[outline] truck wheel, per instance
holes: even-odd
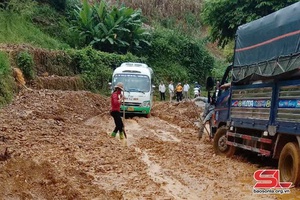
[[[300,184],[300,158],[299,147],[297,143],[290,142],[285,145],[280,154],[278,168],[280,171],[280,177],[282,182],[291,182],[296,186]]]
[[[235,151],[236,148],[234,146],[230,146],[226,144],[227,139],[226,136],[227,129],[224,127],[222,127],[218,129],[213,139],[213,146],[214,150],[217,155],[227,155],[225,156],[230,157],[234,155]]]
[[[146,118],[150,118],[151,116],[151,114],[149,112],[147,115],[146,113]]]

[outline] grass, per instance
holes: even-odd
[[[8,103],[12,100],[15,88],[14,80],[12,76],[11,77],[12,73],[9,63],[9,61],[8,54],[1,52],[0,53],[0,108],[4,105]]]
[[[65,49],[69,48],[69,46],[58,41],[45,34],[37,28],[31,23],[27,21],[27,20],[16,14],[10,13],[5,12],[7,11],[2,11],[0,14],[1,21],[0,19],[0,43],[21,44],[30,44],[37,47],[49,49]]]

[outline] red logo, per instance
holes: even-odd
[[[268,169],[264,170],[258,170],[254,172],[253,176],[256,181],[257,181],[253,188],[256,189],[271,189],[269,188],[276,189],[287,189],[291,187],[292,186],[292,182],[280,182],[280,173],[278,169]]]

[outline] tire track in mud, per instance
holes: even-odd
[[[137,152],[142,154],[141,160],[148,166],[147,173],[154,181],[160,184],[162,189],[164,189],[170,198],[177,199],[253,199],[257,199],[256,195],[252,194],[253,180],[251,179],[254,171],[254,167],[234,160],[214,155],[211,143],[201,143],[196,139],[197,131],[191,128],[181,128],[174,124],[169,123],[156,117],[149,118],[151,119],[139,118],[132,120],[128,120],[129,124],[134,124],[132,131],[132,137],[139,138],[136,142],[132,144]],[[141,130],[143,130],[145,134],[137,136],[134,129]],[[264,199],[276,199],[278,198],[264,194]],[[246,169],[251,171],[244,171]]]
[[[193,191],[186,186],[181,183],[180,181],[173,177],[169,175],[167,175],[168,170],[164,169],[157,163],[151,160],[152,155],[151,157],[145,150],[138,149],[140,148],[135,148],[137,152],[138,152],[142,153],[142,161],[147,164],[148,168],[147,172],[148,174],[152,179],[152,180],[161,185],[161,187],[165,190],[167,194],[175,199],[199,199],[196,194],[195,196],[196,191]]]
[[[170,124],[158,118],[145,119],[143,118],[135,118],[135,120],[128,120],[127,123],[130,123],[130,130],[133,134],[137,130],[143,130],[145,134],[144,133],[142,137],[134,135],[131,137],[141,137],[135,144],[131,143],[135,148],[136,151],[142,155],[141,160],[148,166],[147,173],[151,178],[155,182],[161,185],[161,188],[164,189],[169,198],[178,199],[199,199],[199,192],[196,190],[200,188],[191,188],[182,181],[183,180],[179,177],[174,176],[172,169],[167,168],[156,161],[155,157],[160,156],[150,151],[151,147],[140,144],[141,141],[148,143],[154,142],[153,147],[157,145],[159,146],[165,143],[179,143],[182,141],[174,135],[173,132],[180,132],[182,128]],[[161,130],[164,126],[165,130]],[[167,160],[164,157],[163,160]]]

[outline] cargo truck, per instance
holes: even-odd
[[[216,154],[230,156],[234,155],[237,149],[242,149],[253,152],[261,156],[269,157],[278,160],[278,168],[280,171],[280,177],[282,182],[292,182],[296,185],[300,185],[300,152],[299,148],[300,144],[300,1],[252,22],[239,26],[236,33],[233,62],[226,70],[218,88],[214,119],[214,123],[215,129],[213,146]],[[208,81],[206,88],[213,88],[210,81]],[[213,89],[211,92],[216,93]]]

